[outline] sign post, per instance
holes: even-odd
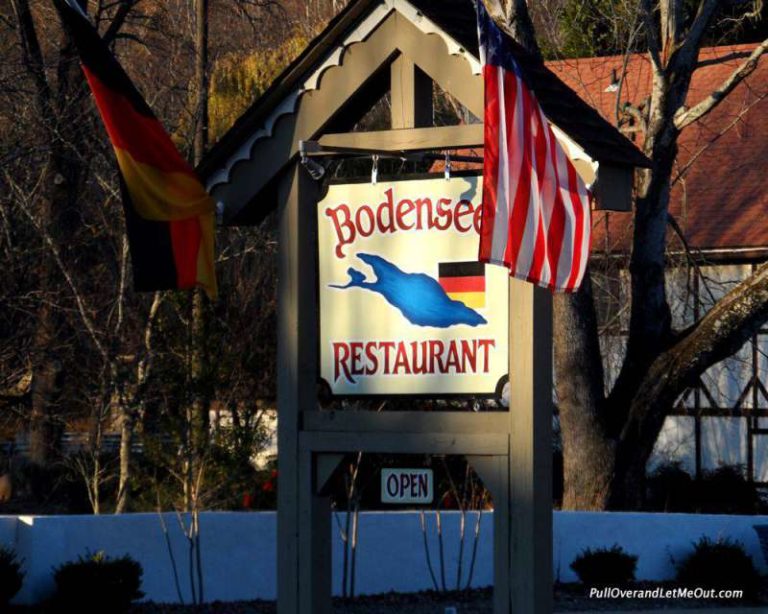
[[[504,268],[471,266],[477,245],[478,177],[333,186],[321,200],[316,183],[298,166],[284,184],[281,223],[279,354],[279,457],[280,477],[278,521],[279,612],[330,612],[330,510],[324,488],[345,453],[360,453],[465,455],[492,494],[494,503],[494,611],[498,614],[514,612],[542,613],[551,611],[551,295],[524,282],[510,281]],[[317,377],[337,396],[396,395],[473,395],[509,399],[509,412],[369,412],[321,411],[317,399]],[[430,476],[417,470],[396,470],[382,479],[382,498],[394,503],[426,503],[434,497]]]
[[[510,438],[509,470],[510,524],[509,544],[511,576],[510,596],[511,612],[552,612],[553,585],[552,566],[552,296],[549,291],[521,281],[513,280],[510,286],[510,322],[509,353],[510,395],[509,428]]]

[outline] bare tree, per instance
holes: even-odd
[[[705,36],[715,27],[721,10],[738,8],[753,18],[760,7],[754,4],[701,0],[693,5],[677,0],[643,0],[637,5],[653,70],[651,97],[643,107],[631,109],[643,127],[643,149],[652,161],[652,168],[637,171],[635,213],[630,270],[631,303],[626,353],[614,386],[606,391],[592,282],[588,276],[578,294],[555,297],[555,342],[556,385],[563,439],[565,482],[564,507],[574,509],[632,508],[641,504],[645,468],[666,416],[678,397],[710,367],[737,351],[768,320],[768,265],[760,266],[752,276],[739,284],[690,327],[674,331],[665,285],[667,236],[670,194],[681,131],[716,108],[734,88],[751,74],[768,48],[768,40],[756,45],[750,56],[711,94],[687,107],[686,100]],[[507,28],[534,54],[538,53],[525,0],[492,1],[488,4],[506,21]]]

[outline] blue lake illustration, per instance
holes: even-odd
[[[340,289],[360,288],[381,294],[391,305],[398,309],[409,322],[415,325],[442,328],[463,324],[471,326],[485,325],[487,321],[476,311],[468,307],[464,303],[451,299],[437,280],[423,273],[405,273],[395,265],[381,257],[372,254],[358,253],[357,257],[372,268],[377,281],[368,281],[365,274],[351,267],[347,270],[350,280],[346,285],[330,285],[330,287]]]

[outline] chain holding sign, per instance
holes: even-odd
[[[436,179],[332,185],[318,206],[318,220],[321,375],[335,395],[429,394],[434,395],[496,395],[508,371],[508,276],[504,268],[479,264],[477,251],[481,214],[479,176]]]

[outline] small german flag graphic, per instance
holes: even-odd
[[[485,263],[471,261],[469,262],[452,262],[439,264],[439,282],[449,297],[462,303],[471,308],[485,308],[485,292],[486,288],[485,275]]]
[[[216,282],[214,270],[214,240],[215,204],[205,190],[191,165],[182,157],[169,136],[89,20],[78,0],[53,0],[64,25],[79,53],[82,67],[113,147],[120,173],[122,198],[136,291],[148,291],[202,287],[211,299],[216,296]]]

